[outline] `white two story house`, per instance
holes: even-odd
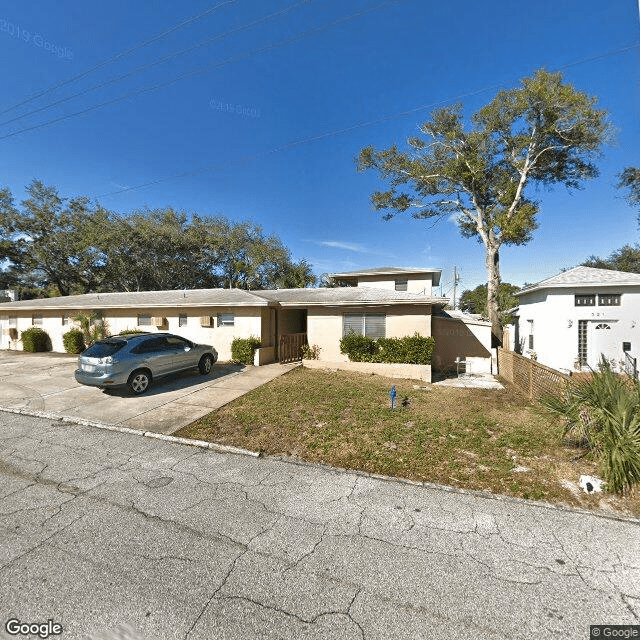
[[[602,354],[611,361],[617,370],[632,366],[633,360],[640,355],[640,274],[579,266],[525,288],[515,294],[519,299],[515,341],[516,349],[526,356],[533,357],[543,364],[562,371],[578,371],[596,368]]]

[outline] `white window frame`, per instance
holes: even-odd
[[[32,325],[35,326],[42,327],[43,325],[43,315],[41,314],[36,314],[32,315]]]
[[[152,317],[149,313],[149,315],[145,314],[138,314],[137,317],[137,326],[152,326]]]
[[[382,337],[386,337],[386,313],[372,313],[347,313],[343,314],[343,327],[342,338],[349,334],[348,333],[353,332],[359,335],[363,335],[371,337],[375,339]],[[382,317],[382,331],[377,331],[374,324],[375,320],[380,320]],[[368,325],[367,319],[373,326]],[[355,327],[356,323],[361,326]]]
[[[187,326],[188,322],[188,315],[186,314],[179,314],[178,319],[178,326],[180,327]]]
[[[404,292],[408,291],[408,279],[404,278],[406,279],[396,279],[395,282],[395,290]]]
[[[231,326],[235,326],[235,313],[217,313],[217,327]]]
[[[609,293],[605,294],[598,294],[598,306],[621,306],[621,294],[617,293]]]

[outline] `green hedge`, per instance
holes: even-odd
[[[78,354],[85,350],[84,333],[79,329],[71,329],[71,330],[63,334],[63,344],[66,352],[72,354]]]
[[[39,352],[50,351],[52,347],[50,337],[44,330],[37,327],[33,327],[21,332],[21,339],[24,351],[29,352]]]
[[[248,338],[236,338],[232,341],[231,348],[232,361],[248,364],[253,364],[254,360],[254,351],[260,346],[261,340],[255,337]]]
[[[422,337],[417,332],[412,336],[407,336],[400,338],[380,338],[376,340],[369,337],[352,333],[344,337],[340,342],[340,351],[348,356],[351,361],[357,362],[402,363],[427,365],[431,363],[435,342],[434,337]]]

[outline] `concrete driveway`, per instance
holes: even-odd
[[[77,357],[62,354],[44,353],[35,354],[13,351],[0,351],[0,407],[43,411],[70,418],[111,424],[148,431],[170,434],[253,389],[285,373],[295,366],[275,364],[258,367],[229,364],[216,364],[209,376],[201,376],[196,370],[176,374],[159,380],[142,396],[131,397],[126,390],[111,390],[107,393],[99,389],[80,385],[75,381],[74,371],[77,367]]]

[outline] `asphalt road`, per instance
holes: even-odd
[[[640,522],[624,521],[536,505],[390,481],[289,462],[218,453],[134,435],[0,412],[0,628],[11,618],[26,624],[50,620],[63,626],[62,640],[109,638],[157,640],[272,639],[476,639],[589,638],[589,624],[640,624]]]

